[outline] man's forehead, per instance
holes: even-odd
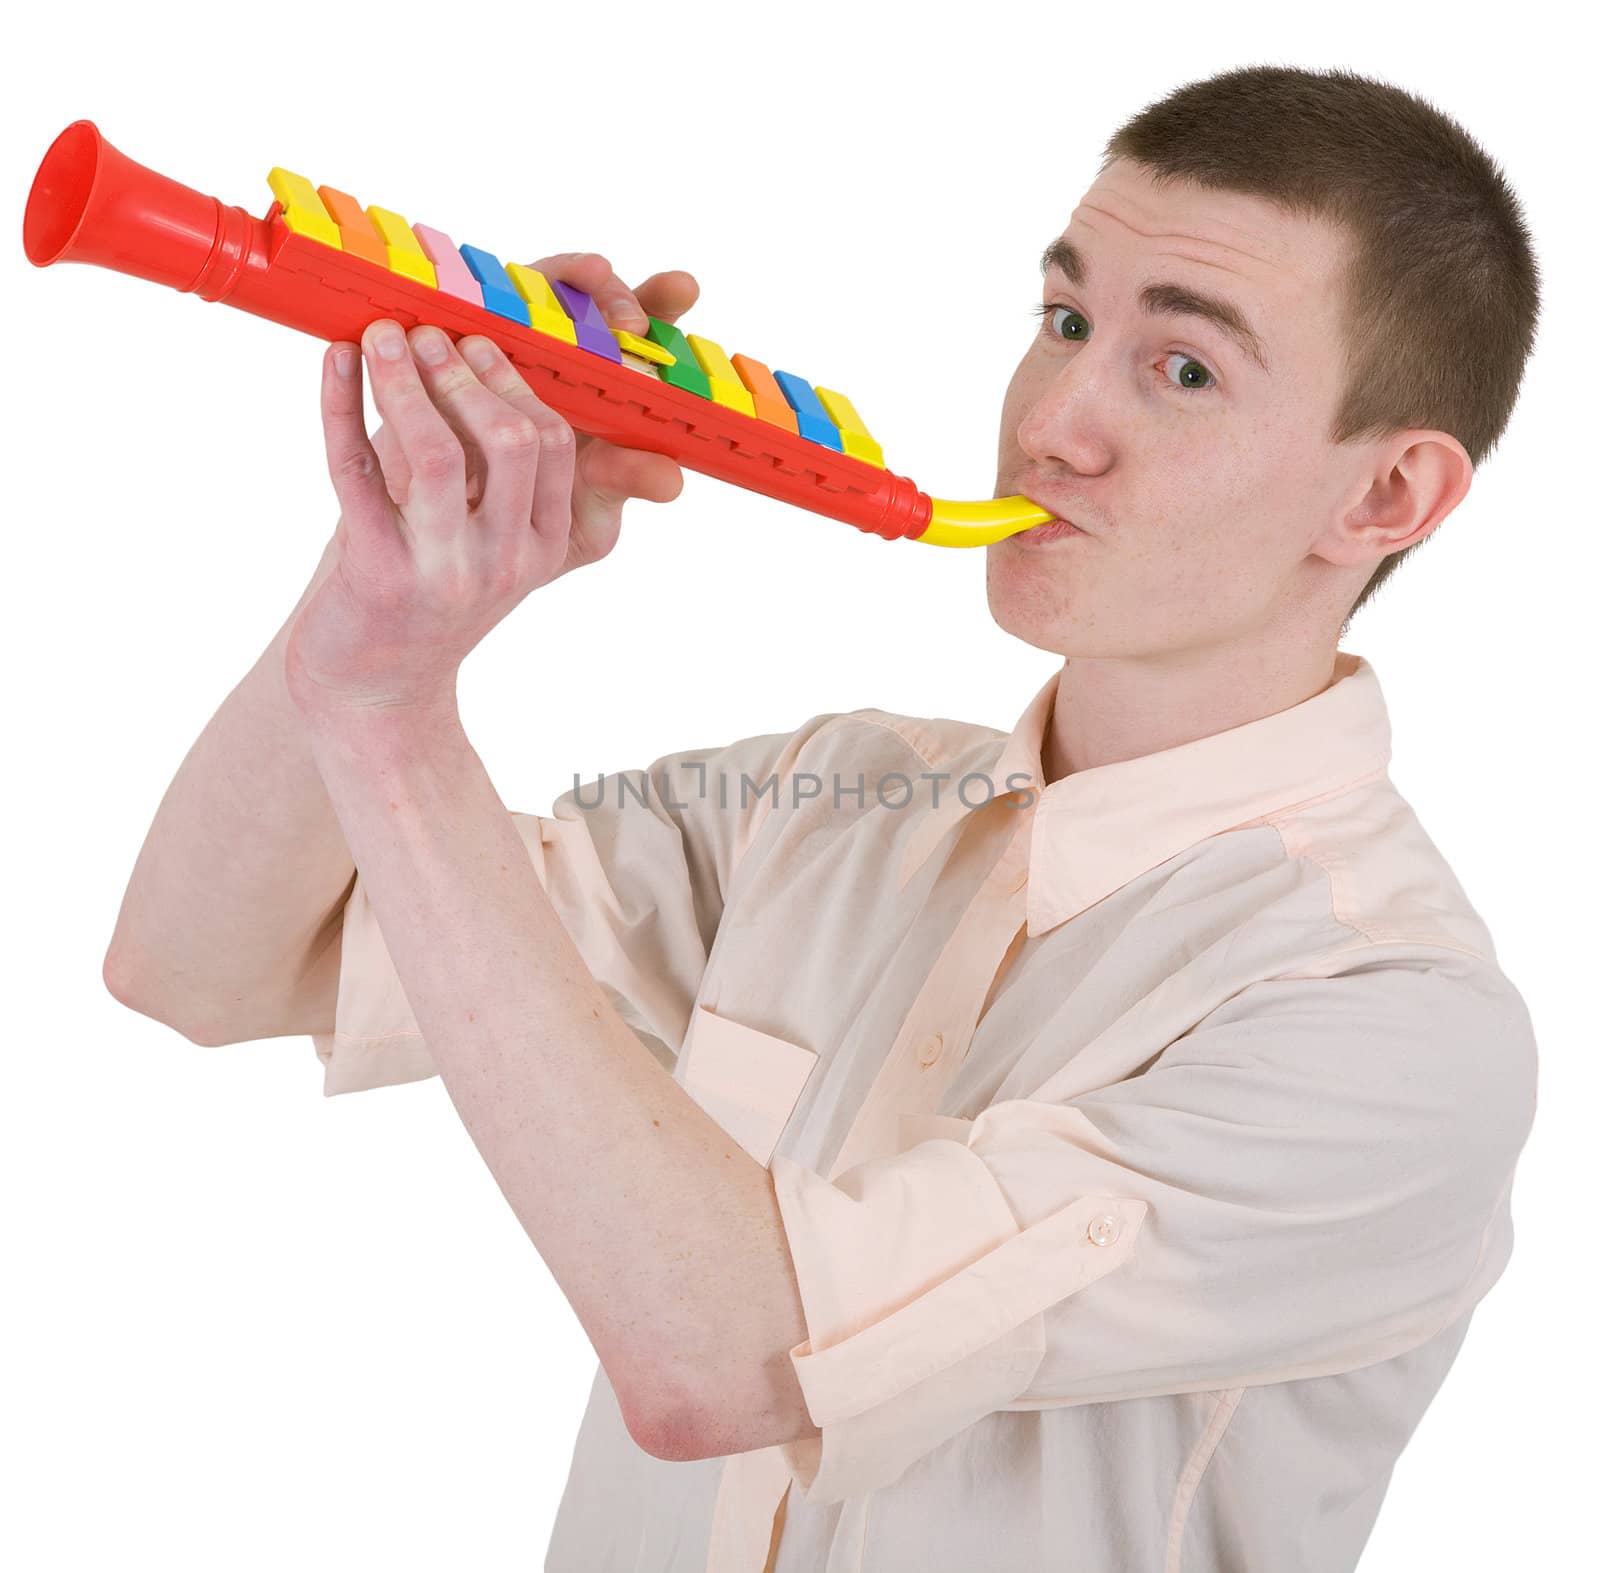
[[[1185,180],[1157,184],[1147,172],[1118,159],[1081,196],[1062,234],[1086,254],[1109,248],[1164,260],[1175,259],[1229,272],[1258,285],[1265,294],[1323,289],[1343,258],[1343,239],[1332,226],[1252,194],[1210,188]]]

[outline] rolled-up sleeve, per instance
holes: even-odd
[[[793,733],[762,734],[710,749],[680,751],[659,758],[646,769],[615,772],[575,786],[554,801],[549,815],[510,813],[536,875],[590,970],[624,1020],[664,1066],[671,1070],[684,1036],[734,871],[778,793],[759,793],[761,783],[784,779],[807,738],[831,716],[817,716]],[[325,1096],[420,1080],[436,1074],[358,872],[344,908],[334,1029],[310,1035],[324,1068]],[[741,777],[755,784],[741,791]]]
[[[1491,961],[1461,953],[1403,954],[1377,949],[1333,976],[1272,979],[1247,987],[1157,1053],[1140,1072],[1090,1091],[1056,1092],[1072,1073],[1071,1061],[1031,1095],[995,1101],[956,1139],[933,1139],[826,1179],[780,1156],[770,1166],[810,1335],[789,1353],[819,1437],[782,1445],[795,1484],[808,1503],[834,1502],[890,1483],[917,1459],[983,1415],[1285,1381],[1357,1369],[1417,1347],[1470,1309],[1499,1276],[1510,1253],[1510,1180],[1533,1117],[1536,1050],[1523,1001]]]

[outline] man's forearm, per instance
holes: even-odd
[[[237,1040],[330,1027],[338,964],[338,920],[355,867],[308,745],[303,721],[288,695],[283,674],[287,629],[331,564],[328,556],[267,650],[220,706],[188,753],[162,799],[132,872],[105,961],[106,981],[120,999],[206,1043]]]
[[[738,1392],[742,1440],[814,1434],[787,1350],[807,1336],[802,1306],[770,1176],[698,1106],[629,1030],[594,979],[539,882],[521,838],[453,713],[419,726],[371,709],[338,722],[308,721],[311,742],[399,978],[447,1092],[507,1200],[578,1315],[642,1445],[681,1457],[717,1444],[699,1425],[710,1398]]]

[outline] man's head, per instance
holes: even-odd
[[[1074,657],[1132,657],[1281,636],[1334,644],[1386,575],[1453,510],[1507,424],[1538,323],[1538,270],[1518,205],[1497,167],[1457,124],[1412,95],[1348,72],[1253,66],[1181,88],[1125,124],[1108,142],[1099,175],[1044,256],[1043,318],[1006,392],[995,495],[1026,494],[1087,532],[1048,542],[1023,533],[987,547],[989,606],[1001,626],[1032,644]]]

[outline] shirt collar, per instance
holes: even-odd
[[[1339,650],[1330,686],[1286,710],[1166,750],[1075,772],[1043,787],[1041,750],[1062,673],[1059,667],[1028,704],[988,771],[996,799],[1013,799],[996,813],[1022,812],[1006,781],[1034,792],[1028,862],[1027,927],[1030,937],[1066,921],[1147,871],[1209,836],[1258,823],[1285,809],[1329,796],[1385,769],[1392,753],[1388,714],[1375,672],[1365,657]],[[952,827],[984,804],[967,805],[954,790],[911,827],[898,881],[904,887]]]

